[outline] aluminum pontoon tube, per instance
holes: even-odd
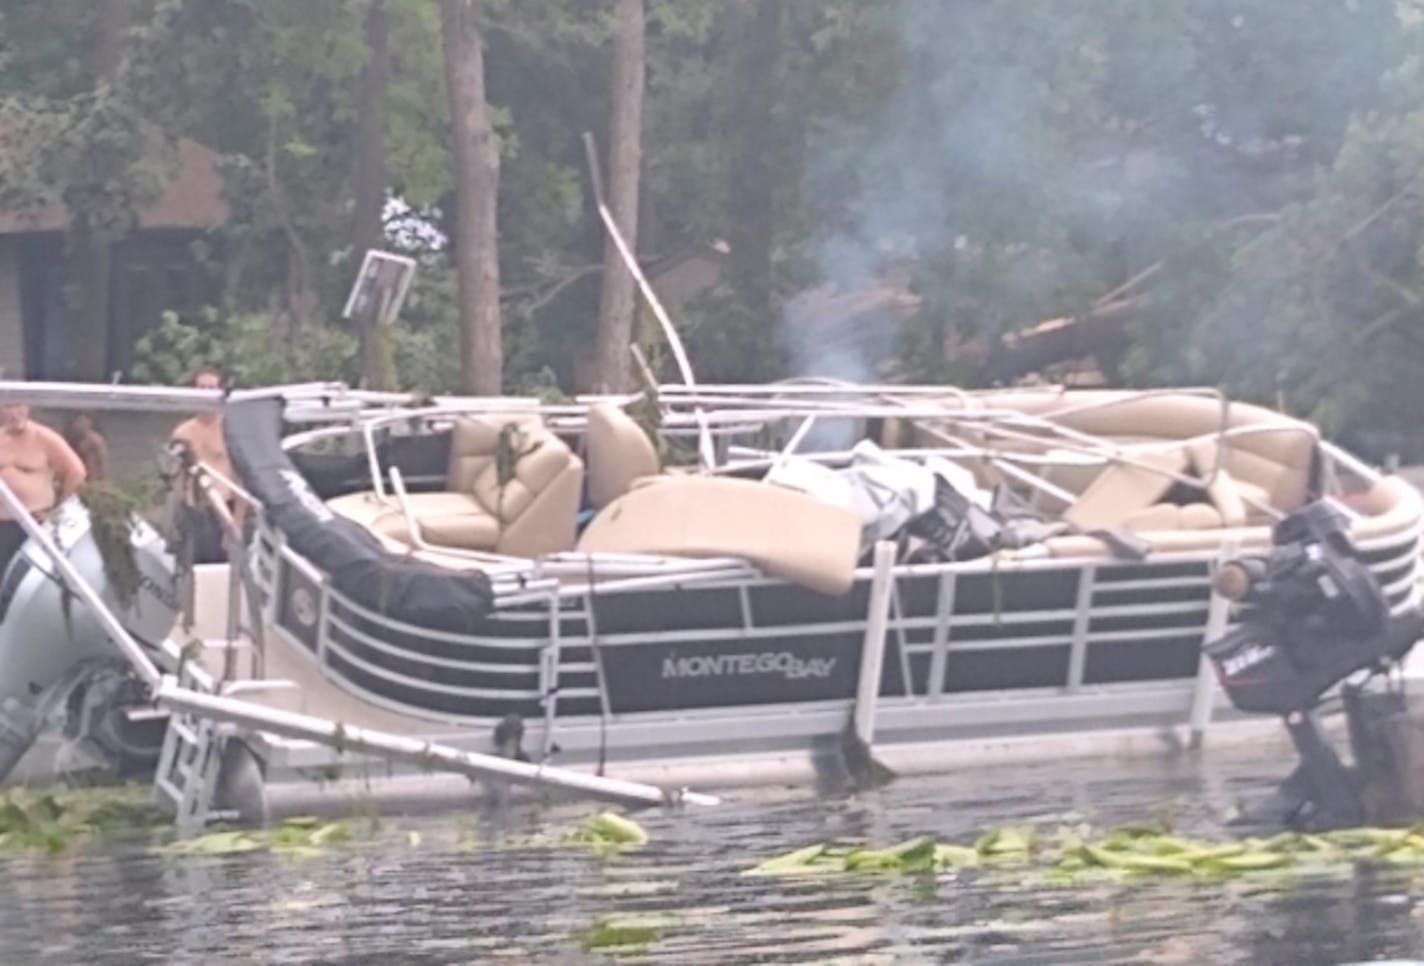
[[[125,656],[143,682],[151,688],[159,683],[160,673],[154,663],[104,603],[102,599],[81,575],[61,549],[53,541],[3,479],[0,479],[0,498],[11,520],[18,523],[31,539],[41,547],[64,579],[69,589],[88,605],[111,640]]]
[[[180,687],[172,676],[164,676],[154,699],[160,707],[288,737],[309,740],[333,747],[404,761],[432,770],[458,773],[473,778],[493,778],[583,793],[593,798],[625,804],[654,805],[685,803],[697,805],[715,805],[721,802],[715,796],[683,790],[670,791],[651,785],[602,777],[551,766],[544,766],[473,752],[266,707],[226,697],[210,695]]]

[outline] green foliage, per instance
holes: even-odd
[[[0,799],[0,848],[25,851],[41,851],[53,854],[65,852],[75,844],[98,834],[153,827],[165,819],[152,805],[152,791],[147,785],[90,789],[46,788],[11,788]]]
[[[734,248],[717,278],[670,304],[703,380],[763,379],[846,363],[869,375],[972,382],[979,373],[967,348],[1046,318],[1075,314],[1147,270],[1129,349],[1108,376],[1130,383],[1201,382],[1307,414],[1364,443],[1366,429],[1391,435],[1390,445],[1424,456],[1424,435],[1406,414],[1424,404],[1419,305],[1424,303],[1424,84],[1420,4],[1337,0],[1210,0],[1166,7],[1129,0],[1034,0],[1012,5],[875,0],[649,0],[640,250],[653,273],[670,258],[723,241]],[[177,384],[200,362],[219,360],[244,382],[354,376],[353,336],[336,316],[352,279],[351,185],[366,0],[246,0],[225,4],[156,0],[138,4],[120,82],[97,92],[86,75],[89,4],[55,0],[0,9],[0,208],[58,197],[103,234],[118,236],[170,175],[173,138],[191,136],[222,154],[232,215],[210,247],[225,282],[210,318],[165,321],[145,338],[133,378]],[[487,83],[501,148],[500,247],[507,385],[545,393],[576,388],[593,342],[604,239],[592,206],[581,134],[590,130],[607,150],[613,17],[612,1],[486,0]],[[450,235],[451,165],[437,3],[390,0],[392,68],[385,115],[390,190]],[[381,342],[399,387],[437,393],[459,387],[458,319],[448,252],[411,242],[423,265],[403,318]],[[803,324],[786,306],[818,285],[842,295],[875,289],[891,265],[907,272],[920,307],[907,320],[881,314]],[[673,377],[655,339],[643,340],[661,376]]]
[[[133,543],[133,528],[147,504],[138,493],[111,483],[100,481],[88,481],[78,489],[77,496],[89,515],[91,532],[99,552],[108,589],[121,608],[127,609],[133,604],[139,589],[141,575]]]
[[[313,817],[292,817],[269,829],[219,829],[203,835],[178,840],[165,847],[167,854],[195,856],[219,856],[252,851],[266,850],[281,856],[293,858],[311,858],[326,854],[330,847],[351,841],[353,837],[353,824],[345,821],[322,821]]]
[[[435,394],[457,391],[460,385],[460,362],[458,348],[458,316],[455,275],[448,266],[434,259],[425,258],[410,290],[402,315],[392,330],[392,353],[397,385],[404,389]]]
[[[200,366],[217,365],[236,386],[257,386],[311,380],[350,379],[356,345],[351,334],[328,326],[310,326],[298,332],[285,347],[273,334],[278,331],[273,317],[261,314],[234,314],[221,317],[212,311],[195,321],[185,321],[173,313],[165,313],[159,325],[140,339],[135,348],[135,361],[130,374],[135,381],[173,385],[186,385]]]

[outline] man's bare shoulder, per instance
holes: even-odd
[[[170,439],[188,441],[198,434],[199,426],[198,422],[196,418],[190,418],[178,424],[170,433]]]
[[[48,449],[73,450],[68,442],[60,433],[49,427],[39,423],[31,422],[30,427],[34,434],[33,438]]]

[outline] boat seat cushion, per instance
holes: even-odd
[[[499,523],[471,497],[459,493],[436,492],[407,494],[407,505],[420,528],[422,538],[432,544],[470,550],[495,550],[499,537]],[[393,495],[383,502],[371,491],[338,497],[328,502],[329,508],[384,538],[396,541],[408,548],[411,544],[406,518]]]
[[[589,501],[595,508],[601,508],[629,490],[638,479],[657,475],[662,468],[657,450],[643,429],[622,409],[610,403],[600,403],[592,406],[588,411],[585,450],[587,468]]]
[[[1120,524],[1123,529],[1136,533],[1166,532],[1170,531],[1218,529],[1223,526],[1223,515],[1214,507],[1204,503],[1180,505],[1168,503],[1159,503],[1128,515]]]
[[[462,493],[436,492],[407,495],[407,504],[424,540],[432,544],[462,549],[486,551],[496,549],[500,535],[499,521],[472,497]]]
[[[545,429],[537,418],[516,417],[459,418],[454,425],[446,492],[407,494],[407,505],[423,540],[434,546],[529,557],[572,549],[576,530],[576,518],[583,485],[583,465],[563,441]],[[393,495],[383,502],[370,493],[343,496],[329,502],[329,507],[382,537],[411,545],[406,517]],[[509,478],[501,481],[499,450],[502,427],[514,424],[516,431],[505,436],[515,455]]]
[[[526,432],[534,432],[543,429],[542,420],[534,414],[509,414],[507,415],[478,417],[464,416],[455,419],[451,432],[450,456],[447,470],[446,489],[452,492],[471,492],[477,475],[494,462],[502,427],[512,423]]]
[[[563,442],[548,433],[521,433],[514,436],[513,445],[519,455],[510,478],[501,483],[497,459],[492,461],[475,475],[470,491],[474,499],[503,523],[508,523],[528,510],[537,495],[571,464],[572,454]]]
[[[747,480],[700,476],[667,476],[653,485],[636,486],[599,512],[584,530],[577,549],[590,552],[645,553],[689,557],[734,557],[746,559],[769,574],[829,595],[843,595],[852,585],[860,548],[861,522],[857,514],[790,489]]]
[[[399,534],[395,539],[404,539],[405,529],[403,514],[393,498],[386,501],[380,500],[374,492],[367,491],[343,495],[327,501],[328,509],[384,537],[388,537],[392,534]]]
[[[1166,452],[1148,452],[1133,454],[1134,463],[1111,463],[1102,470],[1063,514],[1064,520],[1083,529],[1107,528],[1120,525],[1130,516],[1159,502],[1175,483],[1171,475],[1188,472],[1188,455],[1180,450]]]
[[[556,437],[548,435],[552,447],[535,461],[533,453],[520,462],[515,478],[507,484],[498,552],[514,556],[531,557],[573,549],[577,530],[577,517],[583,490],[584,464]],[[516,514],[511,511],[512,501],[523,506]]]
[[[547,430],[537,416],[521,414],[461,418],[452,431],[451,456],[447,485],[451,491],[468,496],[493,521],[499,536],[490,549],[513,556],[534,556],[573,549],[584,474],[583,463],[562,440]],[[500,481],[499,439],[503,432],[516,457],[509,479]],[[511,434],[504,427],[515,426]]]

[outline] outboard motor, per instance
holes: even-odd
[[[1424,632],[1424,611],[1414,606],[1394,615],[1373,574],[1354,551],[1344,514],[1326,502],[1311,503],[1277,523],[1270,553],[1233,560],[1220,568],[1215,579],[1216,592],[1244,606],[1237,626],[1204,648],[1230,701],[1241,711],[1281,715],[1302,762],[1278,792],[1279,817],[1286,825],[1315,830],[1378,820],[1380,789],[1403,789],[1410,777],[1399,751],[1408,743],[1395,740],[1408,725],[1404,697],[1400,689],[1368,690],[1372,680],[1400,662]],[[1346,716],[1355,767],[1346,768],[1321,733],[1315,715],[1325,693],[1338,684]]]
[[[152,768],[158,760],[165,722],[131,723],[124,711],[149,703],[145,687],[130,669],[88,605],[69,589],[42,548],[28,540],[0,574],[0,781],[11,772],[45,727],[51,724],[116,766],[121,775]],[[161,535],[145,522],[135,519],[132,540],[139,572],[138,589],[132,600],[121,602],[105,577],[104,564],[84,506],[73,498],[58,508],[43,525],[68,559],[138,641],[155,645],[171,632],[179,612],[172,558]]]

